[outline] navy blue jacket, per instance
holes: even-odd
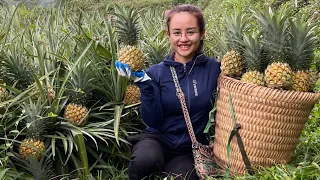
[[[141,92],[141,115],[147,126],[146,131],[149,132],[158,134],[171,146],[178,149],[182,149],[191,148],[191,140],[186,125],[181,105],[177,96],[175,87],[170,69],[172,65],[176,70],[181,88],[184,93],[193,128],[198,141],[205,144],[208,143],[206,136],[203,131],[209,119],[209,111],[212,109],[214,101],[214,96],[217,86],[217,79],[220,73],[220,64],[213,59],[207,57],[200,52],[189,62],[185,64],[174,61],[173,54],[166,57],[164,61],[158,64],[152,65],[146,72],[151,79],[147,81],[137,83]]]

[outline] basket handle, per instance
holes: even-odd
[[[250,175],[252,175],[254,174],[254,170],[253,169],[246,153],[242,139],[239,133],[239,129],[241,128],[241,125],[237,123],[236,123],[233,106],[232,101],[231,93],[229,91],[229,96],[230,108],[231,116],[233,123],[234,126],[230,134],[227,145],[227,149],[228,165],[226,172],[226,176],[228,179],[229,175],[230,171],[229,172],[230,166],[230,160],[231,142],[232,138],[236,135],[239,149],[243,160],[247,170]]]

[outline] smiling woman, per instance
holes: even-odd
[[[141,116],[148,127],[140,134],[129,138],[133,146],[129,168],[129,176],[130,180],[141,179],[148,177],[152,179],[152,175],[164,172],[164,176],[172,174],[178,175],[178,179],[188,179],[193,180],[198,179],[195,169],[192,148],[195,142],[198,144],[208,145],[209,141],[203,132],[209,118],[209,113],[212,107],[215,97],[213,96],[217,86],[217,78],[220,73],[220,64],[213,59],[205,56],[202,51],[203,41],[205,30],[205,25],[203,16],[201,11],[198,7],[191,5],[179,5],[165,12],[166,27],[166,31],[170,44],[171,52],[161,63],[153,65],[146,71],[134,72],[125,65],[118,62],[116,66],[120,75],[131,79],[134,78],[136,83],[140,89],[141,97]],[[182,96],[177,97],[177,92],[176,87],[180,88],[178,94]],[[134,74],[139,74],[139,77],[133,77]],[[185,103],[180,97],[185,97]],[[184,116],[187,111],[189,116]]]

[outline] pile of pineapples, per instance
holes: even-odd
[[[313,59],[314,47],[316,37],[315,32],[315,24],[311,24],[293,16],[291,11],[286,6],[278,11],[257,9],[251,11],[253,16],[249,17],[244,13],[238,11],[227,19],[225,27],[226,33],[224,40],[216,35],[216,39],[221,53],[222,51],[221,66],[222,74],[239,80],[243,82],[250,83],[259,86],[265,86],[271,88],[304,92],[308,92],[312,91],[318,78],[318,73],[316,69],[311,68]]]

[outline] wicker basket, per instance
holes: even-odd
[[[226,168],[228,163],[227,150],[227,144],[230,133],[233,128],[233,122],[231,118],[229,96],[229,92],[231,93],[236,122],[242,126],[239,132],[242,138],[246,152],[253,168],[271,166],[275,164],[283,164],[291,161],[292,153],[296,147],[299,137],[311,111],[314,106],[318,101],[320,94],[304,92],[286,91],[273,89],[265,87],[251,85],[229,77],[221,75],[218,80],[219,92],[217,103],[214,150],[214,158],[217,164],[224,169]],[[244,174],[246,169],[239,150],[235,136],[231,142],[230,171],[233,175]]]

